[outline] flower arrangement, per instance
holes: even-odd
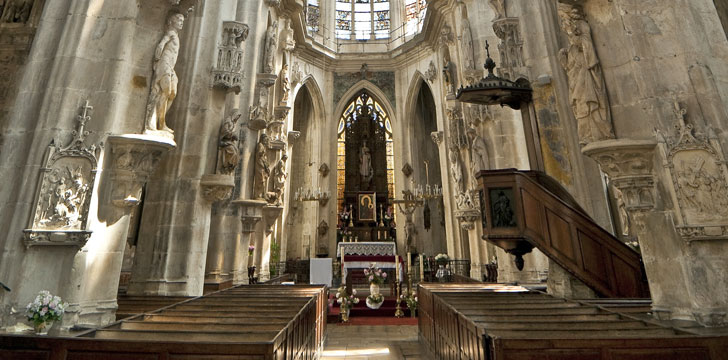
[[[371,285],[380,285],[385,282],[387,277],[387,273],[376,267],[375,263],[371,263],[368,269],[364,269],[364,274],[367,279]]]
[[[409,291],[405,294],[401,294],[400,299],[406,302],[408,308],[413,315],[413,317],[416,312],[418,305],[418,297],[417,297],[415,292],[413,291]]]
[[[249,245],[248,252],[249,256],[252,256],[254,252],[255,248],[255,246],[253,245]]]
[[[57,296],[53,296],[49,291],[43,290],[38,294],[33,302],[29,303],[26,307],[27,318],[29,322],[32,322],[37,333],[40,333],[47,326],[45,325],[61,319],[67,306],[67,303],[63,302],[61,298]]]
[[[338,290],[337,294],[336,292],[337,303],[340,304],[340,308],[343,310],[351,309],[355,304],[359,303],[359,299],[355,296],[356,294],[356,290],[352,288],[352,293],[350,296],[347,292],[345,285],[342,285]]]
[[[449,260],[449,256],[446,254],[442,254],[442,253],[435,256],[435,260],[438,265],[445,265],[447,264]]]

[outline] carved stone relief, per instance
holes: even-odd
[[[454,107],[447,110],[447,116],[449,121],[450,135],[450,145],[459,148],[463,148],[468,146],[468,140],[462,112],[459,107]]]
[[[442,131],[435,131],[430,134],[433,141],[438,147],[438,149],[443,140],[444,134]]]
[[[89,132],[85,130],[85,125],[91,118],[89,111],[93,109],[87,101],[82,113],[77,119],[77,129],[73,131],[73,139],[65,146],[57,146],[55,140],[49,145],[46,160],[41,172],[34,214],[30,224],[30,229],[25,230],[26,238],[26,247],[41,244],[52,244],[75,245],[82,247],[92,232],[86,230],[89,206],[95,179],[98,160],[98,153],[96,145],[85,146],[85,139]]]
[[[667,153],[666,166],[670,172],[681,217],[680,225],[694,228],[690,230],[683,230],[687,239],[709,235],[724,236],[723,232],[718,228],[713,229],[712,226],[728,225],[725,220],[728,215],[728,183],[726,175],[728,170],[719,150],[721,145],[716,141],[712,141],[702,134],[695,133],[691,124],[685,122],[686,110],[676,100],[675,105],[675,112],[678,122],[676,126],[677,137],[665,139]],[[696,226],[703,229],[695,229]]]
[[[303,79],[304,75],[300,68],[300,64],[298,62],[294,62],[292,66],[291,71],[291,84],[295,86],[295,85],[300,83]]]
[[[465,191],[459,194],[458,195],[456,201],[457,209],[455,212],[455,216],[459,221],[462,229],[468,231],[474,230],[476,221],[481,219],[481,210],[479,190],[475,189],[473,190]]]
[[[454,41],[454,37],[452,29],[450,25],[448,24],[444,24],[440,32],[440,40],[444,43],[448,44],[453,42]]]
[[[402,171],[405,176],[405,177],[409,177],[412,175],[413,171],[413,169],[409,163],[405,163],[405,164],[402,169]]]
[[[485,105],[472,105],[467,108],[466,112],[468,116],[467,117],[468,126],[471,128],[475,128],[479,127],[483,123],[485,123],[493,119],[492,113],[489,106]]]
[[[319,168],[319,172],[323,178],[327,177],[330,171],[329,167],[326,163],[322,163],[320,167]]]
[[[498,75],[503,78],[509,79],[514,81],[521,77],[528,78],[528,70],[525,65],[523,57],[523,50],[524,42],[520,31],[519,18],[502,18],[494,22],[493,28],[497,37],[501,40],[498,46],[500,57],[500,65],[498,68]]]
[[[579,142],[583,145],[593,142],[614,138],[610,111],[604,79],[599,61],[591,35],[591,29],[586,19],[582,8],[578,5],[559,3],[559,14],[562,29],[567,35],[569,46],[560,50],[559,55],[560,61],[567,74],[569,85],[569,101],[576,119],[578,127]]]
[[[0,23],[28,23],[35,0],[5,0],[3,5],[3,1],[0,1]]]
[[[243,78],[243,43],[247,38],[249,33],[249,29],[248,25],[238,22],[232,21],[224,21],[223,26],[222,42],[218,47],[218,57],[217,66],[212,70],[213,80],[213,85],[220,88],[229,89],[239,93],[241,89]]]
[[[183,28],[185,17],[180,13],[173,13],[167,18],[165,34],[157,45],[154,55],[153,77],[150,94],[147,102],[145,119],[144,134],[173,138],[173,130],[168,127],[166,121],[166,116],[176,96],[178,79],[174,69],[177,61],[180,48],[180,41],[178,32]]]
[[[287,18],[285,21],[285,26],[281,34],[281,41],[283,45],[283,49],[287,51],[291,51],[295,49],[296,42],[294,38],[294,32],[291,25],[291,18]]]

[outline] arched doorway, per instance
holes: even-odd
[[[391,201],[395,198],[394,142],[390,117],[384,106],[368,90],[360,90],[346,105],[338,123],[337,132],[337,210],[339,215],[338,230],[340,228],[338,241],[351,238],[355,241],[392,241],[396,239],[394,212]]]

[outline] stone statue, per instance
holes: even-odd
[[[291,19],[289,18],[290,19],[286,19],[286,23],[285,27],[283,31],[282,37],[284,44],[284,49],[288,51],[292,51],[295,48],[296,42],[294,38],[294,32],[291,25]]]
[[[373,176],[373,168],[371,162],[371,154],[370,149],[367,147],[366,142],[363,142],[360,154],[360,173],[362,180],[364,184],[369,184]]]
[[[0,23],[25,23],[28,21],[33,3],[33,0],[0,0]]]
[[[288,102],[289,98],[289,94],[291,89],[290,82],[288,76],[288,64],[284,64],[281,70],[279,77],[281,85],[281,103],[284,104]]]
[[[286,167],[286,162],[288,158],[287,154],[284,153],[273,169],[273,175],[272,182],[273,191],[276,195],[277,205],[280,205],[283,201],[283,196],[285,183],[287,178]]]
[[[626,209],[626,205],[623,192],[614,185],[612,188],[615,199],[619,217],[621,230],[620,231],[621,235],[625,236],[629,236],[629,217]]]
[[[278,25],[277,21],[273,21],[268,27],[266,32],[265,49],[265,54],[264,73],[273,73],[275,56],[277,48],[277,31]]]
[[[269,161],[268,163],[267,154],[269,139],[266,134],[262,134],[256,148],[255,161],[255,178],[254,185],[255,194],[258,198],[267,200],[269,198],[268,191],[268,182],[270,174]]]
[[[561,19],[561,25],[569,40],[569,47],[560,50],[559,55],[561,64],[566,71],[569,81],[570,103],[577,121],[580,144],[584,145],[592,142],[614,138],[608,101],[604,79],[591,35],[590,25],[588,24],[580,7],[559,2],[559,15]]]
[[[239,142],[238,133],[236,129],[237,122],[243,114],[235,109],[223,122],[220,131],[219,145],[220,161],[220,173],[228,175],[232,175],[238,165],[239,159],[239,151],[238,146]]]
[[[445,88],[446,94],[453,94],[455,85],[454,82],[454,76],[452,62],[446,59],[444,61],[443,68],[442,73],[443,71],[443,80]]]
[[[495,14],[495,20],[501,19],[506,17],[505,2],[505,0],[489,0],[490,5],[493,10],[494,10]]]
[[[474,53],[472,33],[470,28],[470,24],[468,20],[463,20],[462,29],[462,38],[461,47],[463,55],[463,61],[464,69],[471,70],[475,69]]]
[[[178,79],[174,69],[179,54],[180,44],[178,33],[182,28],[184,23],[184,15],[177,13],[172,13],[167,20],[167,28],[165,34],[159,43],[156,49],[154,59],[154,69],[151,92],[147,103],[145,125],[144,133],[155,133],[159,131],[166,132],[170,137],[173,132],[166,124],[166,115],[172,104],[176,96],[177,90]]]
[[[478,135],[476,130],[470,127],[467,131],[470,145],[470,162],[471,172],[473,176],[473,187],[476,183],[475,176],[481,171],[489,169],[489,165],[488,154],[485,140],[480,136]]]
[[[455,193],[459,194],[463,193],[464,189],[463,182],[463,176],[462,167],[460,161],[458,149],[455,147],[450,147],[448,155],[449,155],[449,158],[451,173],[456,189]]]
[[[414,249],[414,242],[416,233],[417,233],[415,224],[413,220],[413,215],[409,213],[406,217],[405,228],[404,227],[405,232],[405,236],[407,248],[411,250]]]

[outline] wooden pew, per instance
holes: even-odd
[[[28,358],[57,359],[215,359],[308,360],[319,356],[323,347],[326,321],[327,299],[326,288],[322,286],[292,286],[259,285],[235,287],[188,300],[130,317],[102,328],[88,331],[74,338],[63,338],[24,336],[0,336],[0,359]]]
[[[542,359],[596,360],[637,359],[684,360],[689,359],[728,359],[728,337],[702,337],[692,333],[688,330],[671,327],[613,310],[620,307],[608,308],[591,304],[587,301],[569,301],[544,294],[525,291],[521,293],[496,293],[497,288],[483,284],[421,284],[418,290],[420,305],[419,337],[439,359],[513,360]],[[646,300],[632,300],[633,305],[644,305]],[[608,301],[605,305],[615,305]]]

